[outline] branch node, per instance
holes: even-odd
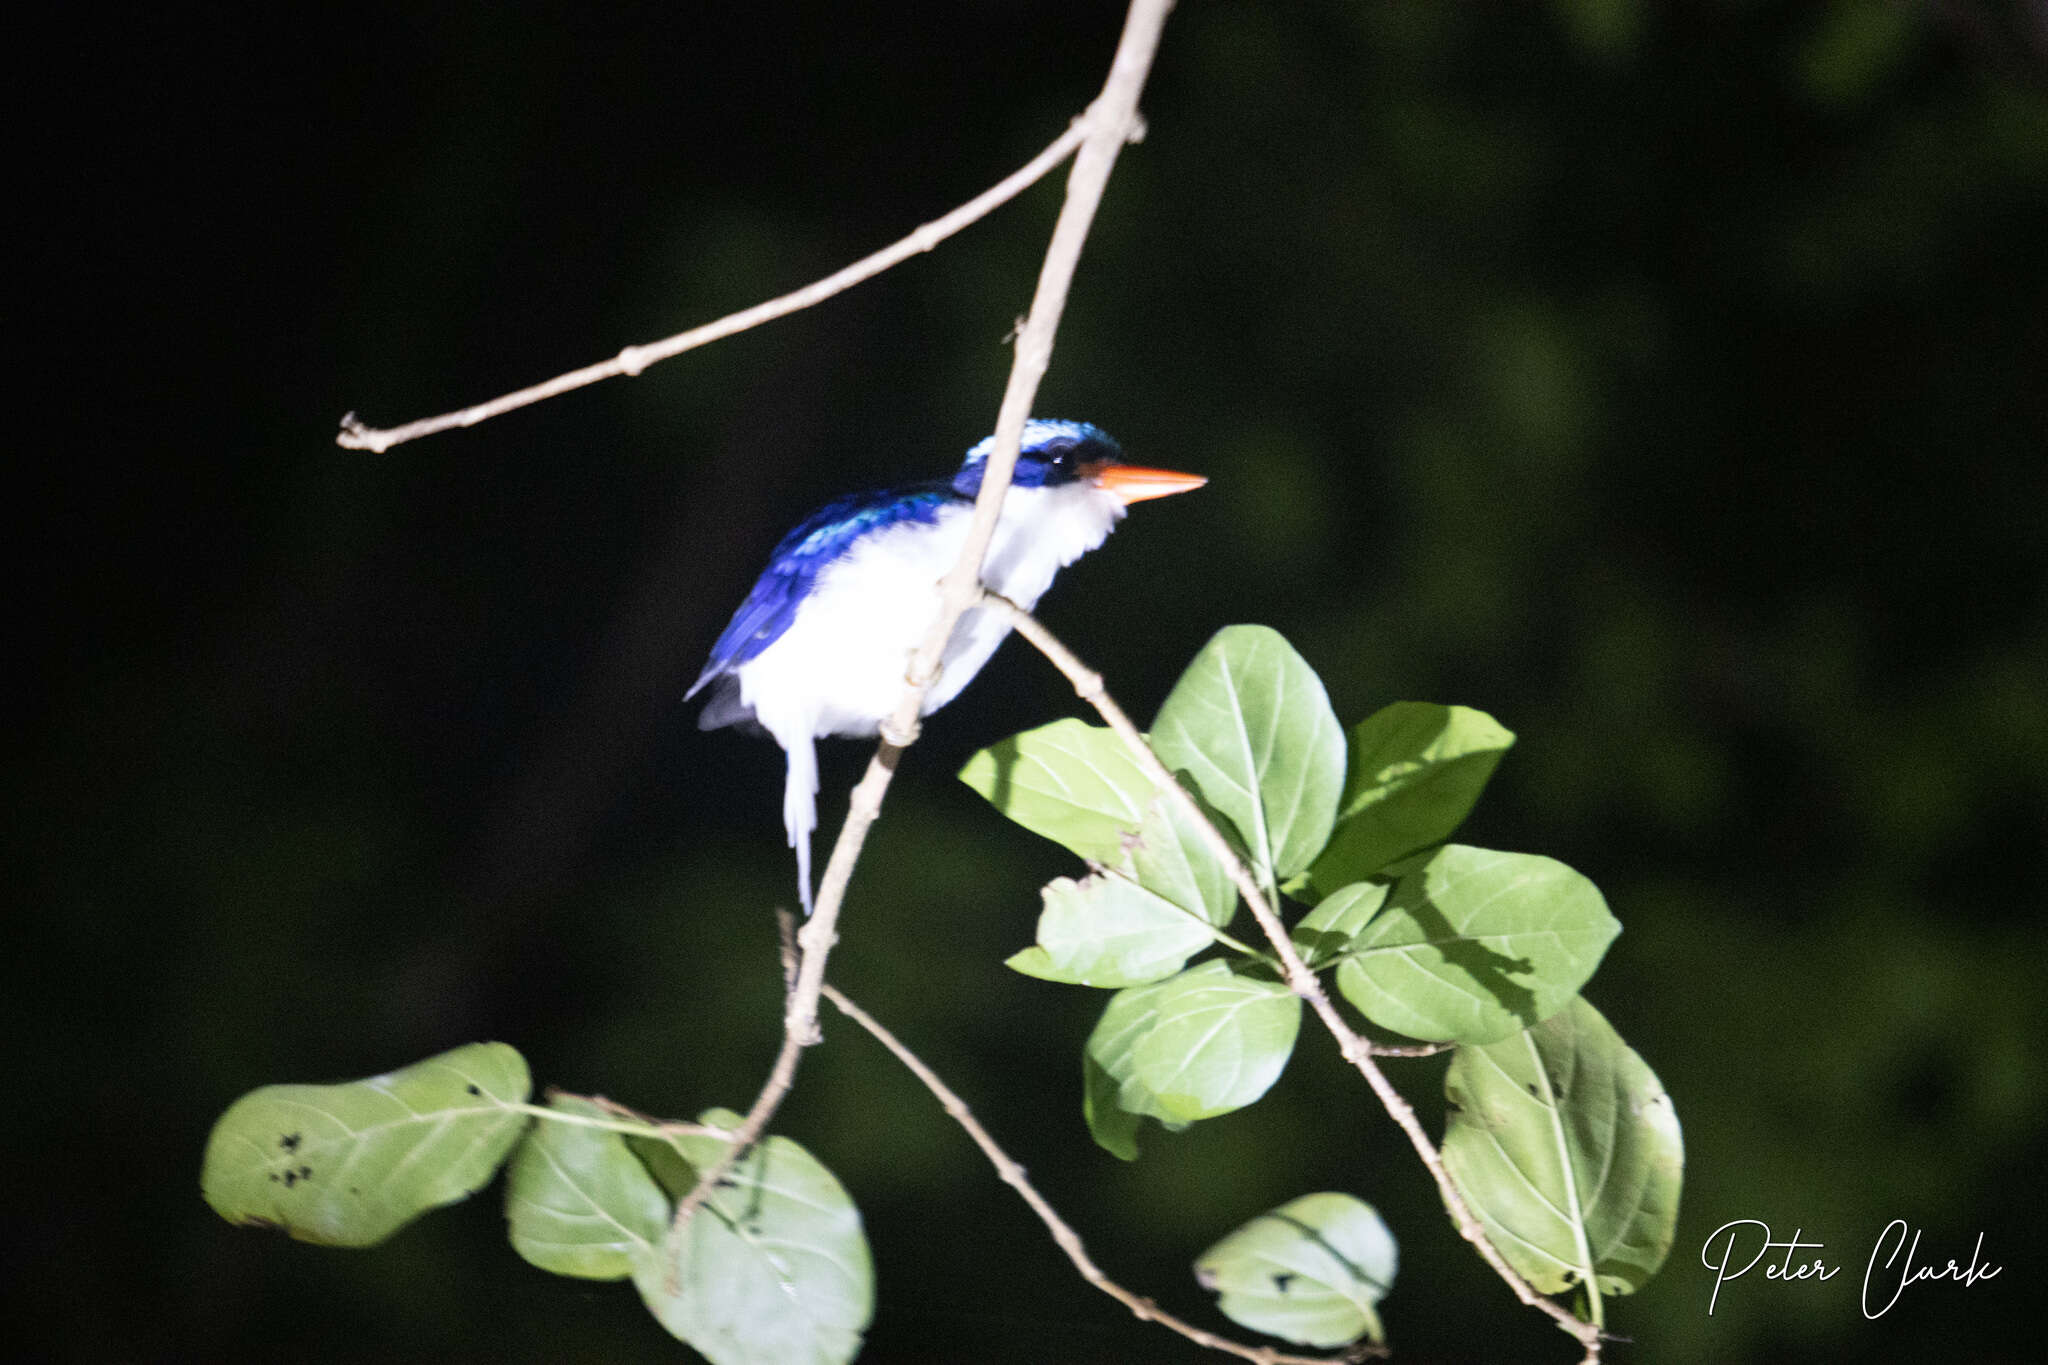
[[[913,745],[921,735],[921,724],[913,719],[908,725],[899,727],[894,722],[894,718],[884,719],[879,728],[880,737],[888,744],[898,749],[905,749]]]
[[[637,345],[630,345],[621,349],[616,358],[616,363],[620,373],[629,377],[638,376],[651,361],[652,357],[648,347]]]
[[[382,453],[387,450],[390,443],[387,434],[370,427],[351,410],[341,418],[337,444],[344,448],[366,450],[376,453]]]

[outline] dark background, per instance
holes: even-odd
[[[1050,141],[1097,89],[1122,15],[1114,4],[822,6],[170,7],[87,21],[18,53],[15,318],[13,651],[27,696],[10,740],[9,1253],[16,1347],[72,1360],[668,1360],[683,1356],[623,1288],[544,1276],[505,1245],[495,1189],[360,1254],[231,1229],[198,1199],[200,1147],[217,1112],[260,1083],[364,1076],[478,1038],[515,1043],[546,1082],[681,1116],[752,1097],[779,1029],[770,908],[790,890],[771,745],[697,730],[679,697],[776,536],[832,492],[945,472],[989,428],[1060,190],[1058,182],[858,292],[647,373],[377,457],[331,444],[344,410],[387,424],[481,399],[801,285],[945,212]],[[2048,24],[2039,5],[1188,3],[1172,18],[1145,105],[1151,132],[1117,167],[1038,410],[1101,422],[1140,460],[1209,473],[1203,493],[1146,507],[1049,595],[1044,613],[1143,721],[1208,634],[1234,620],[1274,625],[1320,670],[1346,723],[1400,697],[1479,705],[1521,736],[1464,837],[1564,858],[1600,884],[1626,929],[1587,990],[1674,1094],[1690,1158],[1677,1245],[1646,1292],[1612,1306],[1622,1361],[2033,1359],[2047,1026],[2039,983],[2048,827],[2048,325]],[[1402,1244],[1387,1323],[1404,1361],[1572,1358],[1455,1238],[1399,1135],[1313,1030],[1266,1101],[1115,1162],[1082,1129],[1077,1052],[1104,997],[1006,971],[1064,854],[1006,824],[950,775],[975,747],[1076,708],[1052,670],[1013,643],[913,751],[860,869],[833,975],[949,1075],[1126,1283],[1218,1326],[1186,1264],[1239,1220],[1308,1189],[1346,1188],[1380,1206]],[[937,1107],[867,1039],[831,1020],[779,1125],[831,1164],[861,1203],[879,1264],[874,1361],[1188,1361],[1198,1354],[1086,1289]],[[1710,1319],[1701,1242],[1737,1217],[1825,1243],[1832,1282],[1731,1284]],[[1925,1229],[1923,1260],[1967,1259],[1979,1234],[1998,1279],[1918,1288],[1876,1323],[1857,1308],[1864,1258],[1891,1218]],[[825,757],[827,835],[866,751],[839,743]],[[1433,1114],[1443,1066],[1397,1073]]]

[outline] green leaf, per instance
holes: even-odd
[[[1544,857],[1446,845],[1397,880],[1385,905],[1351,941],[1337,970],[1338,988],[1372,1022],[1400,1034],[1427,1040],[1486,1044],[1512,1035],[1560,1010],[1584,986],[1620,928],[1594,884],[1563,864]]]
[[[1110,1003],[1086,1047],[1086,1110],[1092,1132],[1102,1146],[1127,1160],[1135,1156],[1135,1116],[1154,1117],[1171,1128],[1226,1113],[1255,1101],[1276,1081],[1290,1055],[1299,1028],[1300,1002],[1284,986],[1240,973],[1228,962],[1213,959],[1158,983],[1121,990]]]
[[[1316,890],[1324,892],[1377,874],[1402,857],[1447,840],[1467,816],[1515,736],[1485,713],[1471,708],[1402,701],[1385,707],[1353,728],[1349,740],[1348,779],[1329,842],[1308,874]]]
[[[1170,770],[1186,774],[1201,797],[1235,826],[1251,859],[1253,874],[1267,886],[1306,868],[1328,838],[1344,779],[1344,740],[1319,677],[1279,634],[1266,627],[1241,625],[1221,629],[1196,656],[1161,707],[1151,734],[1152,747]]]
[[[1084,1118],[1097,1144],[1125,1162],[1138,1158],[1136,1137],[1146,1112],[1124,1107],[1123,1080],[1131,1071],[1130,1052],[1157,1016],[1150,1003],[1156,985],[1123,990],[1113,997],[1083,1048]],[[1161,1117],[1160,1121],[1173,1132],[1187,1125]],[[1148,1101],[1141,1091],[1134,1091],[1130,1103],[1140,1106]],[[1016,957],[1009,964],[1018,968]]]
[[[1122,1106],[1122,1082],[1103,1057],[1113,1058],[1126,1040],[1109,1031],[1110,1017],[1107,1010],[1081,1052],[1081,1117],[1087,1120],[1087,1130],[1100,1148],[1122,1161],[1139,1159],[1139,1128],[1143,1116]],[[1168,1132],[1180,1132],[1187,1124],[1164,1124]],[[1128,1033],[1131,1021],[1122,1021],[1122,1029]],[[1110,1009],[1116,1009],[1116,1001],[1110,1001]],[[1012,958],[1009,966],[1016,966],[1016,958]]]
[[[1115,865],[1123,857],[1125,833],[1139,828],[1158,787],[1113,731],[1068,718],[1010,737],[973,755],[960,771],[959,778],[1014,821],[1090,860]]]
[[[1177,802],[1161,792],[1148,804],[1142,824],[1124,837],[1121,857],[1112,865],[1152,892],[1211,925],[1227,929],[1238,908],[1238,894],[1228,869],[1198,832],[1197,821]]]
[[[1307,963],[1314,969],[1319,969],[1342,956],[1385,903],[1392,889],[1390,882],[1370,881],[1344,887],[1324,899],[1297,923],[1291,936]]]
[[[1580,999],[1544,1023],[1499,1043],[1457,1049],[1445,1084],[1450,1110],[1443,1150],[1445,1166],[1504,1257],[1540,1291],[1553,1294],[1590,1281],[1601,1295],[1633,1293],[1659,1269],[1673,1243],[1682,1182],[1683,1146],[1676,1113],[1658,1078],[1591,1005]]]
[[[1230,963],[1218,961],[1203,964],[1163,983],[1154,1024],[1132,1049],[1132,1078],[1167,1117],[1184,1122],[1213,1117],[1250,1104],[1265,1093],[1278,1078],[1290,1056],[1299,1027],[1301,1003],[1284,985],[1239,974]]]
[[[632,1274],[636,1260],[653,1254],[666,1233],[672,1202],[618,1132],[560,1121],[540,1121],[517,1150],[507,1172],[506,1210],[511,1243],[522,1257],[539,1268],[561,1275],[602,1280],[623,1279]],[[604,1117],[606,1111],[586,1100],[557,1096],[549,1107],[569,1115]]]
[[[1043,888],[1044,907],[1038,925],[1038,946],[1013,956],[1008,964],[1023,973],[1048,980],[1099,987],[1122,987],[1150,983],[1178,972],[1188,957],[1214,941],[1208,924],[1134,882],[1116,873],[1097,873],[1080,882],[1059,878]]]
[[[470,1044],[388,1074],[337,1085],[271,1085],[242,1096],[220,1117],[209,1138],[203,1162],[202,1191],[209,1205],[232,1223],[281,1229],[301,1241],[352,1247],[373,1245],[430,1209],[461,1200],[489,1181],[531,1119],[508,1106],[526,1102],[531,1082],[524,1059],[507,1044]]]
[[[633,1279],[642,1297],[663,1327],[716,1365],[843,1365],[858,1353],[873,1310],[873,1267],[857,1211],[840,1183],[802,1147],[786,1138],[770,1136],[755,1147],[689,1222],[679,1250],[672,1238],[634,1260]],[[682,1159],[655,1168],[675,1195],[685,1192],[698,1170],[716,1161],[726,1143],[717,1136],[677,1136],[672,1143]],[[700,1121],[725,1130],[739,1125],[739,1115],[716,1109]]]
[[[1348,1194],[1328,1192],[1305,1195],[1249,1221],[1212,1246],[1195,1264],[1199,1284],[1220,1294],[1219,1309],[1240,1325],[1307,1346],[1332,1349],[1366,1336],[1381,1344],[1385,1336],[1375,1307],[1391,1289],[1397,1267],[1397,1249],[1391,1233],[1373,1207]]]

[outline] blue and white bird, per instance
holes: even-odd
[[[994,437],[976,444],[952,479],[845,496],[827,504],[788,533],[714,647],[706,666],[685,698],[711,690],[698,722],[704,731],[734,725],[766,731],[787,753],[783,815],[789,842],[796,851],[801,900],[807,915],[812,907],[810,844],[818,782],[814,740],[822,736],[874,736],[901,699],[910,658],[937,611],[939,581],[959,557]],[[1024,426],[1018,462],[982,570],[983,584],[1029,611],[1063,568],[1102,543],[1131,503],[1200,487],[1205,477],[1125,464],[1119,444],[1092,424],[1034,419]],[[970,609],[959,621],[942,657],[941,673],[923,701],[923,715],[946,705],[974,678],[1010,630],[1007,623],[983,609]]]

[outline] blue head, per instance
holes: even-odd
[[[1057,486],[1095,475],[1122,462],[1122,449],[1112,437],[1090,423],[1060,420],[1032,419],[1023,426],[1019,456],[1012,479],[1013,486],[1024,488]],[[996,442],[992,435],[971,448],[952,482],[953,492],[969,499],[978,495],[987,460]]]

